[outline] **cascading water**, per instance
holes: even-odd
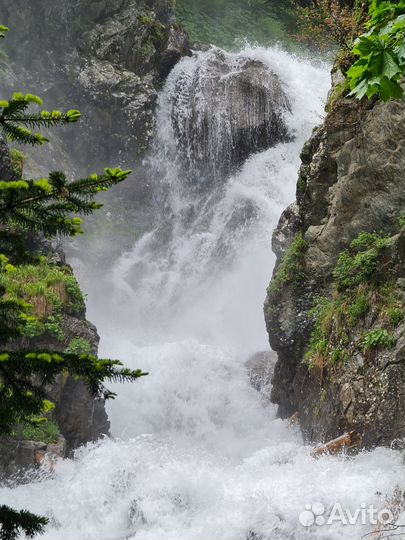
[[[329,82],[328,70],[274,49],[254,48],[232,55],[213,50],[182,60],[172,72],[160,96],[155,149],[149,165],[156,187],[156,229],[140,239],[129,253],[125,253],[102,283],[88,284],[91,318],[97,325],[102,336],[102,354],[123,358],[127,364],[150,371],[151,375],[137,384],[117,388],[118,397],[109,410],[115,438],[78,450],[74,460],[58,461],[52,474],[12,489],[0,488],[0,501],[51,517],[44,540],[66,540],[135,538],[139,540],[194,540],[323,539],[358,538],[371,529],[368,525],[343,526],[339,523],[303,527],[298,517],[308,504],[319,502],[329,509],[336,501],[353,512],[363,504],[381,508],[405,476],[400,454],[383,448],[350,459],[327,456],[314,460],[296,429],[275,418],[275,407],[262,404],[259,394],[250,386],[244,364],[250,354],[268,348],[261,308],[274,261],[270,249],[271,233],[283,208],[293,200],[300,148],[319,118]],[[253,95],[261,104],[252,103],[248,117],[242,121],[244,141],[274,146],[241,161],[235,155],[222,167],[241,139],[233,121],[237,105],[223,102],[235,94],[234,76],[254,66],[273,74]],[[211,101],[204,92],[212,63],[221,64],[216,81],[222,91]],[[207,137],[199,146],[196,128]],[[274,123],[270,126],[258,116],[260,111]],[[270,94],[276,99],[273,107],[265,100]],[[213,164],[203,167],[207,157],[215,158]]]

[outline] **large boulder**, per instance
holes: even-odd
[[[228,54],[218,49],[213,48],[207,52],[199,52],[199,61],[193,63],[191,69],[186,65],[182,66],[184,73],[177,77],[172,96],[172,120],[179,150],[187,167],[192,173],[202,176],[208,181],[225,176],[242,164],[251,154],[271,147],[282,141],[286,141],[289,137],[285,116],[289,109],[289,102],[278,76],[260,61]]]

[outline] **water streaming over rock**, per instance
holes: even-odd
[[[328,69],[291,56],[278,49],[249,48],[235,55],[216,51],[201,52],[180,62],[171,74],[160,96],[155,149],[149,163],[155,186],[156,229],[140,239],[130,252],[123,254],[111,274],[98,284],[88,282],[90,317],[97,324],[102,337],[102,353],[123,358],[129,365],[151,371],[149,377],[138,384],[117,388],[119,398],[109,407],[115,439],[79,449],[74,460],[58,461],[52,475],[13,489],[0,489],[0,501],[47,515],[52,519],[43,539],[67,540],[135,538],[139,540],[260,540],[359,538],[369,526],[317,525],[302,527],[298,517],[308,504],[321,502],[327,510],[337,501],[354,512],[363,503],[381,508],[405,475],[400,454],[382,448],[350,459],[327,456],[314,461],[296,429],[277,419],[274,406],[263,404],[259,395],[249,384],[244,365],[250,354],[268,348],[261,308],[274,261],[270,248],[271,233],[283,208],[293,200],[300,149],[311,128],[319,122],[329,82]],[[232,96],[236,84],[239,94],[246,80],[253,101],[245,118]],[[212,77],[212,65],[220,63],[214,78],[218,95],[203,77]],[[237,152],[241,139],[245,145],[242,153]],[[257,69],[264,75],[256,81]]]

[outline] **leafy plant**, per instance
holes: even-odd
[[[390,349],[394,347],[397,341],[394,336],[385,329],[377,328],[369,332],[364,336],[363,341],[364,350],[367,351],[379,348],[385,348]]]
[[[365,96],[369,98],[376,96],[380,97],[384,102],[393,99],[399,99],[404,95],[400,84],[405,72],[405,0],[372,0],[369,12],[369,20],[367,24],[367,32],[359,37],[353,49],[353,54],[359,58],[347,72],[351,90],[350,94],[360,99]]]
[[[353,327],[368,313],[370,306],[370,302],[369,295],[367,289],[359,288],[352,304],[349,305],[347,312],[349,325]]]
[[[63,322],[63,317],[60,313],[56,313],[52,315],[49,315],[44,324],[45,328],[49,333],[53,335],[62,343],[65,339],[65,335],[61,326]]]
[[[305,355],[305,362],[311,367],[323,365],[331,355],[335,363],[338,360],[334,354],[334,348],[331,343],[331,336],[335,317],[338,310],[335,302],[327,297],[321,297],[317,299],[314,307],[310,312],[310,316],[314,321],[314,327],[311,336],[308,349]]]
[[[387,313],[388,317],[391,327],[396,328],[404,319],[404,310],[401,305],[401,307],[394,306],[390,306],[389,308],[388,306]]]

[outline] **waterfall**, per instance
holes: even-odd
[[[182,60],[173,70],[159,96],[156,140],[147,164],[154,188],[155,228],[140,239],[99,283],[88,282],[90,319],[96,323],[102,337],[101,354],[124,359],[128,365],[150,371],[149,377],[136,384],[116,387],[118,398],[109,407],[114,438],[79,449],[72,460],[57,461],[52,472],[31,478],[26,484],[0,490],[0,502],[49,516],[50,522],[43,540],[104,540],[127,538],[142,540],[260,540],[359,538],[371,529],[360,522],[348,527],[338,523],[305,527],[298,518],[312,503],[329,510],[336,503],[354,512],[362,504],[382,508],[405,474],[400,454],[383,448],[351,458],[327,456],[314,460],[296,428],[277,418],[275,407],[264,402],[250,385],[244,364],[251,354],[268,348],[261,307],[274,262],[271,250],[271,234],[283,209],[294,199],[300,148],[321,117],[329,82],[328,68],[273,48],[247,48],[235,54],[212,49]],[[251,102],[243,95],[247,87]]]

